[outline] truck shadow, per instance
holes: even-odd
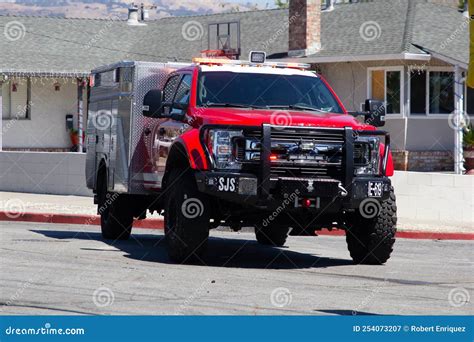
[[[322,268],[349,265],[353,265],[352,260],[321,257],[317,255],[293,251],[288,248],[278,248],[260,245],[256,241],[230,238],[210,237],[207,252],[202,259],[191,262],[192,264],[213,267],[268,269],[289,269]],[[168,257],[165,246],[164,235],[133,234],[129,241],[118,241],[104,240],[100,233],[77,231],[66,231],[44,230],[37,229],[31,231],[49,238],[64,240],[92,240],[101,241],[125,253],[125,257],[135,260],[168,264],[175,264]],[[111,252],[110,248],[103,249],[95,247],[91,248],[84,246],[82,250],[101,253],[106,252]]]

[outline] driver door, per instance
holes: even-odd
[[[175,139],[183,133],[187,129],[188,125],[183,121],[174,120],[170,117],[162,118],[153,135],[153,145],[152,152],[155,169],[159,180],[160,188],[166,167],[167,160],[171,146]],[[164,87],[163,94],[163,103],[164,105],[163,112],[165,116],[171,116],[173,114],[179,114],[183,112],[176,104],[187,107],[189,103],[191,83],[192,79],[192,74],[177,74],[171,76]]]

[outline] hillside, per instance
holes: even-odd
[[[55,16],[73,18],[95,18],[118,17],[125,19],[127,14],[127,9],[133,1],[129,0],[116,0],[112,1],[100,0],[3,0],[0,4],[0,14]],[[194,15],[246,10],[267,7],[263,1],[257,1],[254,3],[244,3],[240,1],[217,2],[214,0],[142,0],[134,3],[143,3],[148,6],[153,7],[150,11],[150,19],[157,19],[162,17],[171,16]],[[257,6],[255,3],[261,3]]]

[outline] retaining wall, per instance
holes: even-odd
[[[92,191],[87,188],[85,182],[85,159],[86,155],[84,153],[64,152],[24,152],[2,151],[0,154],[0,191],[7,191],[48,194],[67,195],[92,196]]]

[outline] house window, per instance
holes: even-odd
[[[410,106],[411,114],[426,114],[426,93],[427,75],[426,71],[422,70],[412,70],[410,73]]]
[[[13,119],[18,120],[29,118],[29,108],[28,104],[29,88],[30,84],[28,78],[14,78],[1,82],[2,110],[2,119],[7,120]]]
[[[429,73],[429,114],[448,114],[454,111],[454,72],[442,72],[437,71]]]
[[[382,101],[386,104],[386,114],[401,114],[402,112],[403,95],[402,88],[402,68],[391,68],[387,69],[369,69],[369,98]]]
[[[386,112],[389,114],[401,113],[400,109],[401,105],[401,100],[400,102],[401,94],[401,71],[386,71],[386,96],[387,108]]]
[[[472,88],[466,87],[466,97],[465,95],[466,103],[466,111],[468,115],[473,116],[474,116],[474,88]]]
[[[410,70],[410,115],[443,114],[451,114],[454,110],[454,73],[450,71],[440,70],[432,69],[434,70]]]

